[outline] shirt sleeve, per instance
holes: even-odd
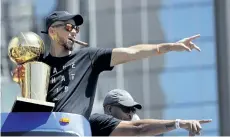
[[[93,114],[89,119],[90,124],[91,126],[92,136],[109,136],[112,132],[118,125],[121,121],[121,120],[115,118],[109,115],[103,114]]]
[[[89,52],[90,58],[92,62],[93,68],[97,70],[99,72],[105,71],[109,71],[113,69],[114,68],[110,66],[111,61],[112,51],[113,49],[97,48],[89,48]]]

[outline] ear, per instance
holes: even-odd
[[[112,112],[112,107],[108,105],[109,106],[105,106],[105,109],[108,114],[111,114]]]
[[[112,112],[112,107],[110,106],[108,106],[108,110],[111,114]]]
[[[49,27],[48,32],[48,33],[53,40],[54,34],[55,36],[56,31],[53,27]]]

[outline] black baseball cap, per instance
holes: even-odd
[[[70,14],[69,12],[65,11],[55,11],[49,15],[46,19],[46,29],[45,31],[41,31],[41,33],[43,33],[48,34],[48,30],[49,28],[54,22],[59,21],[66,21],[72,19],[75,21],[76,26],[79,26],[83,24],[83,17],[81,15],[77,14]]]
[[[109,91],[106,96],[103,103],[103,106],[116,104],[117,103],[124,106],[129,107],[134,107],[138,109],[142,109],[142,105],[141,105],[135,101],[134,100],[132,96],[125,90],[119,89],[115,89],[110,91]]]

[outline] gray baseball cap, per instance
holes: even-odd
[[[133,98],[126,90],[119,89],[116,89],[109,91],[106,96],[103,103],[103,106],[110,105],[118,103],[124,106],[129,107],[134,107],[138,109],[141,109],[142,107],[139,103],[135,102]]]

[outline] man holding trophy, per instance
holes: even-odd
[[[79,26],[83,24],[83,19],[81,15],[73,15],[65,11],[56,11],[47,17],[46,22],[46,30],[42,32],[48,34],[51,41],[50,50],[49,54],[40,61],[50,66],[50,75],[46,101],[55,103],[53,111],[58,112],[76,113],[84,116],[88,119],[91,113],[99,74],[104,71],[108,71],[112,70],[114,66],[124,63],[149,57],[156,55],[161,55],[173,51],[182,51],[190,52],[194,49],[200,52],[200,49],[191,41],[199,37],[199,34],[191,37],[185,38],[180,41],[173,43],[149,44],[141,44],[128,47],[111,49],[97,48],[86,47],[73,52],[73,47],[75,43],[86,45],[85,43],[77,41],[76,37],[79,32]],[[23,67],[16,69],[14,76],[23,77]]]

